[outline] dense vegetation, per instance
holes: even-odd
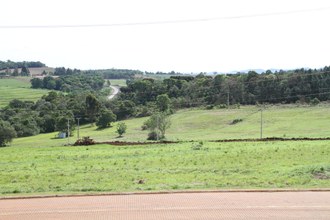
[[[197,75],[196,77],[188,76],[173,76],[162,81],[155,80],[150,78],[146,79],[128,80],[127,87],[121,89],[120,100],[131,100],[137,106],[144,106],[156,102],[158,95],[167,94],[171,101],[173,107],[178,108],[184,108],[196,106],[211,105],[211,107],[216,105],[237,104],[277,103],[293,103],[299,101],[305,103],[309,103],[313,99],[325,101],[330,99],[330,67],[326,67],[318,70],[304,69],[298,69],[294,71],[283,71],[272,73],[270,70],[262,74],[258,74],[252,70],[248,74],[242,73],[223,75],[217,75],[213,77],[202,74]]]
[[[56,90],[66,92],[92,91],[100,91],[103,87],[105,81],[102,76],[98,75],[97,75],[96,75],[74,74],[76,75],[66,75],[56,78],[55,78],[51,76],[47,76],[42,79],[40,78],[35,78],[31,79],[31,87],[35,89],[39,89],[39,88],[43,89]]]
[[[94,70],[87,70],[83,71],[78,69],[73,69],[62,67],[56,67],[53,74],[57,76],[72,75],[77,74],[81,74],[81,73],[89,75],[101,75],[106,79],[127,79],[132,78],[136,75],[141,75],[144,73],[142,72],[137,70],[119,69],[114,69]]]
[[[45,67],[45,64],[42,63],[38,61],[32,61],[14,62],[9,60],[7,61],[0,61],[0,70],[10,69],[21,68],[25,67],[28,68],[41,67]]]
[[[144,76],[152,77],[157,76],[155,77],[162,76],[163,76],[184,75],[181,73],[177,73],[173,71],[167,73],[165,72],[151,72],[135,70],[125,69],[113,69],[115,68],[110,69],[90,70],[84,70],[84,71],[77,69],[71,69],[69,68],[67,69],[63,67],[57,67],[54,72],[53,74],[57,76],[70,75],[84,73],[82,74],[97,75],[101,75],[106,79],[131,79],[136,77],[139,76],[139,77]]]
[[[78,69],[73,69],[67,68],[67,69],[64,67],[59,67],[55,68],[55,69],[53,74],[57,76],[70,75],[76,74],[80,74],[82,71]]]
[[[163,72],[149,72],[145,71],[143,72],[138,70],[120,69],[107,69],[103,70],[90,70],[84,71],[84,73],[89,74],[100,74],[104,76],[104,78],[109,79],[131,79],[136,77],[137,76],[145,76],[149,77],[160,76],[168,75],[167,76],[179,75],[183,75],[183,74],[172,71],[167,73]]]
[[[18,137],[31,136],[41,133],[46,133],[56,131],[64,132],[67,133],[68,123],[71,124],[70,129],[71,133],[75,127],[76,119],[79,118],[81,123],[90,123],[97,122],[102,127],[108,127],[112,121],[115,121],[116,117],[112,112],[106,108],[107,100],[100,101],[96,96],[89,91],[78,93],[72,93],[65,95],[61,93],[57,93],[53,91],[46,95],[36,102],[27,101],[13,100],[4,108],[0,112],[0,119],[9,122],[10,124],[15,130]],[[109,121],[109,113],[112,117]]]
[[[104,76],[104,78],[109,79],[128,79],[132,78],[136,75],[142,75],[143,73],[142,71],[136,70],[118,69],[107,69],[103,70],[93,70],[83,71],[87,74],[100,74]]]
[[[28,101],[24,101],[17,99],[10,101],[8,106],[4,107],[0,112],[0,119],[9,122],[5,124],[9,130],[14,129],[15,133],[18,137],[31,136],[43,133],[58,131],[67,133],[68,127],[68,123],[71,123],[70,130],[74,129],[76,122],[76,118],[81,117],[81,123],[94,122],[98,121],[104,127],[110,126],[111,121],[101,120],[105,113],[114,114],[109,110],[107,110],[104,104],[100,102],[96,95],[101,93],[105,81],[102,76],[98,75],[74,74],[76,75],[66,75],[54,78],[51,76],[46,76],[42,78],[35,78],[31,79],[32,88],[39,89],[59,90],[68,94],[54,92],[50,92],[48,95],[44,95],[41,99],[36,102]],[[8,136],[11,133],[7,132]]]

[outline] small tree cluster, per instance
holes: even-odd
[[[165,138],[165,135],[166,129],[170,128],[171,122],[167,114],[163,113],[155,113],[146,121],[145,122],[143,126],[147,128],[150,131],[148,135],[148,140],[161,140]]]
[[[321,101],[317,98],[315,98],[311,100],[310,103],[312,106],[315,106],[319,104],[320,102]]]
[[[101,113],[100,117],[97,120],[96,124],[99,129],[101,129],[106,128],[111,126],[111,123],[116,121],[116,115],[110,110],[103,110]]]

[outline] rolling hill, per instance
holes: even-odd
[[[172,125],[166,132],[166,139],[172,141],[204,141],[224,139],[233,139],[256,138],[260,138],[260,118],[261,114],[258,107],[254,106],[244,106],[239,109],[216,109],[212,110],[194,109],[181,110],[170,116]],[[330,117],[329,110],[330,104],[323,104],[318,106],[278,105],[266,106],[263,111],[263,137],[284,137],[288,138],[299,137],[330,137],[330,130],[329,126]],[[141,127],[147,118],[136,118],[123,121],[127,124],[127,131],[123,138],[117,138],[116,129],[116,123],[110,128],[98,130],[96,126],[84,125],[80,127],[80,137],[89,136],[97,141],[146,141],[148,131],[142,131]],[[68,139],[56,139],[57,132],[42,134],[32,137],[20,138],[13,141],[12,146],[60,146],[68,143]],[[77,129],[70,141],[72,143],[77,139]],[[242,121],[236,124],[231,123],[236,119],[242,119]]]
[[[48,93],[50,91],[46,90],[44,90],[30,89],[31,85],[29,81],[32,78],[26,77],[16,77],[18,78],[4,79],[0,79],[0,107],[3,107],[7,105],[11,100],[16,99],[22,100],[25,101],[34,101],[38,100],[41,96]]]

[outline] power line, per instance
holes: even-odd
[[[70,121],[71,120],[67,119],[67,126],[68,140],[68,146],[70,143]]]
[[[262,139],[263,135],[263,110],[261,107],[260,111],[261,115],[260,122],[260,139]]]
[[[109,27],[132,26],[158,25],[170,24],[191,23],[208,22],[212,21],[227,20],[233,20],[250,18],[261,17],[275,16],[284,15],[303,13],[329,10],[330,6],[326,6],[328,7],[323,7],[311,9],[306,9],[296,10],[277,12],[262,13],[254,14],[241,15],[229,16],[216,17],[204,18],[191,19],[171,20],[155,21],[139,22],[117,23],[83,24],[73,24],[65,25],[67,24],[49,25],[0,25],[0,29],[41,29],[64,28],[88,28]]]
[[[312,96],[323,95],[330,94],[330,92],[323,92],[319,93],[307,94],[302,94],[291,96],[287,96],[275,98],[261,99],[262,100],[258,99],[255,101],[258,101],[265,102],[277,100],[286,100],[292,98],[296,98]]]
[[[324,72],[308,73],[286,73],[283,75],[279,75],[279,73],[271,73],[277,75],[273,75],[277,78],[267,79],[256,79],[256,81],[241,82],[241,84],[247,85],[248,84],[256,84],[264,82],[268,82],[280,80],[285,80],[293,78],[298,78],[296,77],[304,78],[301,80],[307,80],[306,77],[309,76],[316,76],[320,75],[320,76],[328,74],[330,75],[330,72],[328,71],[322,71]],[[262,75],[263,74],[258,74],[258,76]],[[242,75],[244,75],[243,73]],[[246,73],[245,75],[247,75]],[[318,80],[320,80],[319,78]],[[322,80],[324,80],[323,78]]]
[[[254,81],[241,82],[239,83],[245,85],[252,84],[256,84],[265,82],[269,82],[281,80],[286,80],[288,79],[300,77],[304,81],[310,81],[305,77],[312,76],[326,76],[330,75],[330,71],[324,71],[320,72],[309,73],[305,73],[297,72],[299,73],[293,72],[285,72],[282,74],[278,72],[274,72],[271,74],[270,75],[274,74],[275,78],[267,78],[262,79],[258,78]],[[247,76],[249,75],[246,73],[235,73],[233,74],[223,74],[224,78],[225,77],[228,75]],[[258,76],[262,76],[267,74],[258,74]],[[320,81],[326,79],[317,79]],[[229,81],[235,83],[238,81]],[[145,92],[139,92],[142,93],[147,93]]]
[[[313,96],[330,94],[330,91],[328,92],[313,93],[307,94],[300,94],[292,96],[284,96],[276,98],[258,99],[255,100],[257,101],[266,102],[276,100],[283,100],[283,101],[287,100],[291,98],[296,98]],[[76,119],[80,118],[78,120],[87,118],[91,116],[100,116],[100,114],[89,114],[91,115],[85,114],[78,114],[72,116]],[[19,109],[20,112],[30,113],[32,112],[36,112],[36,113],[38,112],[33,110],[27,109]],[[204,103],[202,102],[189,102],[189,104],[194,105],[200,105]],[[64,111],[60,110],[50,110],[51,113],[61,113]],[[261,110],[258,110],[258,111],[251,113],[251,115],[256,113]],[[219,93],[222,94],[227,94],[227,92],[225,93]],[[70,117],[69,115],[68,117]]]
[[[253,84],[257,85],[264,82],[269,82],[283,80],[287,80],[293,78],[299,77],[302,78],[299,82],[302,82],[311,83],[313,82],[306,78],[308,76],[315,76],[319,75],[328,74],[330,75],[330,72],[326,71],[328,72],[307,73],[302,75],[294,75],[297,73],[290,73],[289,76],[280,77],[275,75],[276,77],[277,78],[269,79],[257,79],[254,81],[248,81],[246,82],[238,81],[239,85],[243,85],[244,86],[248,85]],[[231,81],[228,83],[227,81],[227,87],[222,88],[227,91],[224,92],[220,92],[216,94],[219,95],[228,95],[230,87],[236,86],[237,81]],[[147,94],[150,92],[144,91],[139,91],[138,94]],[[318,81],[322,81],[329,80],[330,78],[325,78],[327,79],[318,79]],[[321,90],[330,89],[330,88],[318,88],[318,90]]]
[[[80,119],[82,118],[79,117],[75,118],[77,119],[77,126],[78,124],[77,135],[78,139],[80,139],[80,133],[79,135],[80,127]]]
[[[261,96],[256,96],[255,99],[256,102],[268,102],[276,100],[280,100],[285,101],[289,99],[296,98],[306,97],[313,96],[323,95],[330,94],[330,91],[328,92],[311,93],[309,94],[301,94],[290,96],[283,96],[275,98],[260,99],[256,98]],[[202,102],[189,102],[189,104],[194,105],[200,105],[204,103]],[[228,93],[226,92],[222,93],[218,93],[218,95],[223,95],[224,99],[225,99],[225,95]],[[329,87],[328,89],[330,89]]]

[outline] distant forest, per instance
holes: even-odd
[[[71,92],[92,91],[96,92],[101,90],[102,89],[105,82],[104,78],[100,75],[89,75],[77,74],[75,75],[65,75],[55,78],[51,76],[46,76],[43,78],[33,78],[29,81],[31,82],[31,87],[35,89],[45,89],[61,91],[66,93]]]
[[[7,61],[0,61],[0,70],[10,69],[21,68],[25,67],[28,68],[45,67],[46,65],[38,61],[32,61],[14,62],[9,60]]]
[[[298,69],[291,71],[281,71],[275,72],[267,71],[261,74],[251,71],[244,73],[211,76],[203,74],[195,76],[172,76],[168,79],[165,79],[161,81],[149,78],[129,80],[127,82],[127,87],[121,89],[120,99],[125,100],[129,100],[135,103],[135,105],[143,105],[156,101],[158,95],[166,94],[171,100],[172,106],[176,108],[183,108],[210,105],[209,107],[223,105],[269,103],[293,103],[298,101],[302,103],[310,103],[311,100],[316,99],[320,101],[325,101],[330,100],[330,66],[319,69]]]
[[[69,69],[71,68],[66,69],[65,67],[57,67],[59,68],[55,68],[54,75],[58,76],[69,75],[79,74],[80,73],[90,75],[102,75],[106,79],[130,79],[134,78],[139,75],[140,76],[144,75],[145,76],[150,76],[169,75],[167,76],[174,75],[186,75],[182,73],[177,73],[173,71],[169,72],[145,72],[137,70],[123,69],[111,69],[91,70],[84,70],[84,71],[76,69]]]

